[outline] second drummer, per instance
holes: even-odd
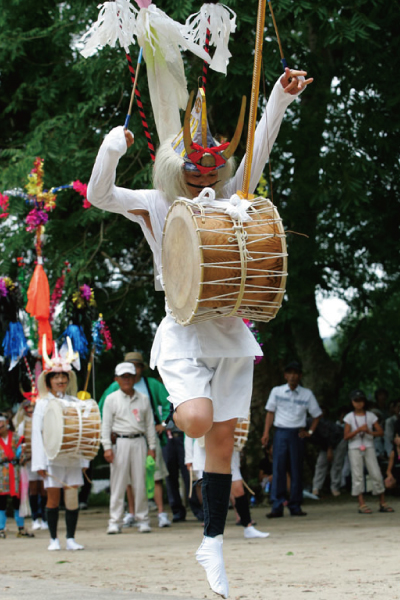
[[[85,548],[75,541],[75,532],[79,515],[78,488],[83,485],[83,477],[82,470],[88,467],[89,462],[76,456],[64,456],[60,455],[51,460],[46,455],[43,442],[43,420],[46,409],[50,400],[54,400],[66,406],[72,403],[78,403],[82,402],[75,396],[77,392],[76,377],[68,360],[57,357],[47,362],[45,371],[40,375],[38,384],[39,396],[33,416],[32,429],[32,459],[31,468],[43,478],[45,487],[47,491],[47,503],[46,507],[48,526],[51,540],[47,550],[56,551],[61,549],[57,533],[61,488],[64,488],[65,517],[66,527],[66,550],[82,550]]]

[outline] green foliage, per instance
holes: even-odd
[[[399,139],[399,39],[396,28],[400,15],[399,3],[380,0],[354,0],[345,6],[336,0],[315,3],[307,0],[274,0],[273,5],[284,52],[290,66],[306,69],[316,80],[288,110],[271,157],[272,182],[267,171],[259,189],[273,196],[289,233],[289,274],[285,304],[272,324],[259,326],[270,376],[263,388],[268,390],[284,361],[296,355],[303,361],[308,383],[320,397],[333,402],[361,380],[372,387],[388,379],[393,387],[398,384],[399,367],[394,358],[400,331],[394,308],[398,294],[399,184],[400,180]],[[123,49],[104,48],[93,57],[84,60],[76,50],[76,41],[98,14],[96,3],[80,0],[63,3],[10,0],[0,11],[0,121],[0,191],[24,185],[36,155],[45,158],[45,182],[49,187],[68,183],[77,179],[87,183],[100,141],[113,126],[122,124],[129,101],[131,84]],[[72,264],[66,285],[66,298],[84,282],[94,286],[98,305],[110,327],[115,343],[115,352],[101,357],[98,372],[98,393],[108,383],[113,364],[128,350],[137,348],[149,353],[155,328],[163,313],[163,295],[154,293],[152,283],[152,258],[139,228],[120,216],[93,209],[83,210],[80,197],[73,191],[60,192],[46,229],[45,264],[52,288],[66,260]],[[213,131],[230,138],[236,125],[242,94],[250,95],[257,2],[228,1],[228,5],[237,12],[237,27],[230,46],[232,55],[227,78],[210,70],[207,87],[209,118]],[[33,239],[24,229],[24,220],[29,208],[22,200],[10,199],[12,219],[1,223],[1,273],[17,277],[16,256],[24,256],[31,274],[34,264]],[[350,303],[350,315],[336,341],[334,357],[327,354],[317,330],[316,291],[333,293]],[[117,184],[125,187],[144,188],[151,187],[151,164],[138,113],[134,111],[130,127],[135,133],[135,146],[120,162]],[[260,108],[282,69],[275,31],[267,9]],[[200,8],[199,2],[162,0],[156,4],[170,16],[181,21]],[[202,67],[200,59],[185,55],[189,89],[195,89]],[[143,65],[139,83],[150,127],[156,142]],[[57,325],[61,331],[67,320],[61,314]],[[246,151],[243,139],[237,157]],[[134,62],[137,47],[131,48]]]

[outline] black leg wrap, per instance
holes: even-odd
[[[47,516],[46,505],[47,497],[45,496],[41,496],[40,498],[40,502],[41,508],[40,508],[42,520],[43,522],[47,522]]]
[[[39,510],[38,495],[36,494],[34,495],[29,495],[29,501],[31,509],[32,514],[32,518],[33,520],[37,520],[39,515]]]
[[[203,500],[204,524],[204,535],[208,537],[215,537],[218,535],[223,534],[229,506],[229,499],[230,495],[232,478],[231,474],[223,474],[203,472],[202,492]]]
[[[78,519],[79,511],[79,509],[74,510],[70,510],[66,509],[65,512],[66,531],[66,535],[67,539],[72,538],[74,538]]]
[[[49,528],[50,535],[52,539],[56,539],[57,537],[57,529],[59,512],[59,508],[46,508],[47,516],[47,520]]]
[[[240,518],[240,522],[243,527],[247,527],[251,522],[251,518],[248,499],[245,493],[244,495],[235,498],[235,507],[238,514]]]

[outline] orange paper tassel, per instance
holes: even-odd
[[[27,294],[28,298],[28,302],[26,306],[26,311],[38,321],[39,345],[39,352],[43,355],[42,347],[43,335],[46,334],[46,347],[48,355],[51,356],[53,348],[53,344],[51,327],[49,322],[50,312],[50,290],[47,276],[44,270],[39,256],[39,259],[30,282]]]

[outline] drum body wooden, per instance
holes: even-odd
[[[252,220],[242,223],[234,220],[224,212],[179,200],[174,203],[168,212],[163,234],[162,263],[164,287],[168,304],[176,321],[182,325],[225,316],[235,316],[257,321],[268,321],[275,317],[281,305],[286,285],[287,269],[287,255],[286,238],[280,217],[274,205],[267,199],[259,198],[251,204],[249,211]]]
[[[92,400],[64,403],[54,400],[50,400],[46,409],[43,420],[43,441],[46,454],[48,458],[53,460],[59,457],[74,457],[92,460],[97,454],[100,446],[101,420],[99,409],[96,402]]]
[[[249,433],[250,423],[250,416],[246,419],[238,419],[234,432],[234,449],[240,452],[244,447],[247,441]]]
[[[25,456],[26,460],[30,460],[31,459],[32,451],[31,443],[32,437],[32,418],[30,417],[25,417],[24,422],[24,428],[25,450]]]

